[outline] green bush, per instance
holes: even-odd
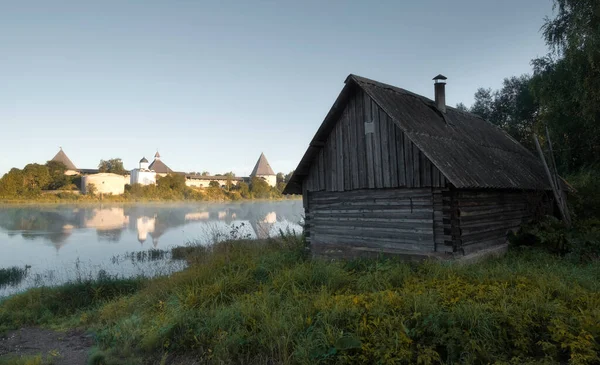
[[[541,248],[557,255],[562,256],[574,262],[588,262],[600,259],[600,220],[592,219],[581,221],[576,220],[571,228],[567,228],[563,222],[553,217],[547,217],[537,222],[533,222],[522,226],[517,233],[508,237],[512,248],[525,247],[534,247]]]
[[[580,170],[578,173],[567,176],[567,181],[571,184],[576,191],[569,195],[568,200],[574,216],[580,220],[593,219],[595,218],[600,219],[600,167],[588,168]]]

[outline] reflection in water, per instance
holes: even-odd
[[[23,239],[32,240],[40,239],[50,243],[58,250],[66,244],[73,233],[87,229],[95,229],[98,242],[120,242],[125,231],[135,232],[137,240],[142,245],[150,239],[154,247],[158,246],[161,237],[169,231],[190,225],[220,222],[227,225],[211,225],[210,230],[217,231],[226,236],[229,230],[237,224],[243,223],[251,227],[252,231],[248,233],[251,237],[265,238],[279,233],[279,229],[273,230],[274,224],[283,225],[285,229],[291,229],[299,232],[300,208],[296,202],[281,202],[277,203],[262,203],[183,205],[133,205],[98,207],[70,207],[66,206],[30,207],[8,207],[0,209],[0,228],[6,231],[5,237],[13,237],[19,234]],[[216,232],[200,234],[207,236],[203,243],[209,243]],[[198,240],[197,236],[189,239]],[[203,231],[209,230],[206,226]]]
[[[168,253],[170,247],[184,245],[188,243],[205,244],[232,238],[264,238],[291,230],[300,232],[302,205],[300,201],[283,201],[285,202],[218,204],[185,204],[175,205],[153,204],[74,206],[0,206],[0,268],[29,267],[28,274],[20,283],[0,288],[0,297],[21,291],[28,287],[43,285],[55,285],[79,278],[94,278],[102,272],[121,277],[165,275],[183,268],[186,263],[169,260],[111,260],[113,257],[139,251],[146,251],[153,246]]]
[[[113,230],[122,229],[126,227],[129,221],[129,216],[125,215],[123,208],[115,207],[113,208],[108,208],[94,209],[89,217],[86,217],[84,221],[84,227],[95,228],[100,231],[103,230]]]

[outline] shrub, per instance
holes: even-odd
[[[578,262],[589,262],[600,258],[600,220],[593,219],[582,221],[575,221],[572,228],[568,228],[560,221],[554,217],[547,217],[537,222],[530,223],[522,226],[516,234],[509,237],[509,241],[512,247],[538,247],[560,256],[564,256],[573,261]]]

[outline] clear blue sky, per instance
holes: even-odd
[[[0,174],[32,162],[45,163],[62,147],[79,168],[96,168],[100,159],[122,157],[126,168],[134,168],[143,155],[150,160],[158,148],[166,164],[175,170],[220,173],[232,170],[239,176],[248,174],[263,151],[276,172],[293,170],[342,87],[346,76],[352,73],[399,86],[429,97],[434,96],[431,78],[441,72],[448,77],[447,102],[471,104],[477,87],[499,88],[504,77],[530,72],[530,60],[547,52],[539,31],[545,16],[552,16],[552,0],[310,1],[276,1],[110,0],[0,1]]]

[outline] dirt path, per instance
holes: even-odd
[[[54,358],[53,364],[60,365],[79,365],[86,364],[87,357],[90,349],[93,344],[92,338],[86,335],[82,331],[72,330],[65,332],[60,332],[44,329],[32,327],[33,328],[23,328],[8,333],[6,337],[0,339],[0,358],[7,356],[36,355],[40,354],[45,357],[49,354]]]

